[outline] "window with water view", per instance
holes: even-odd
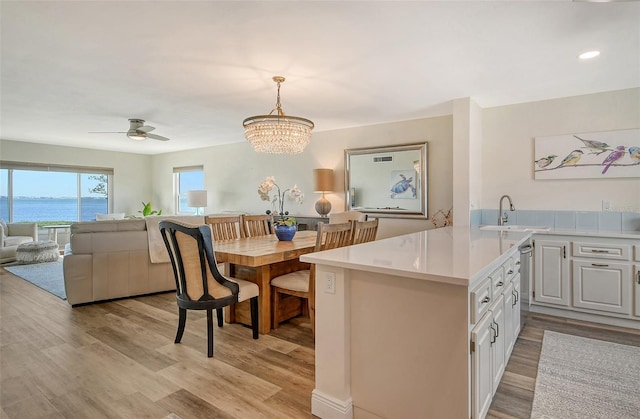
[[[16,167],[12,165],[2,164],[0,171],[0,218],[10,222],[38,222],[42,224],[67,224],[72,222],[95,220],[96,214],[104,214],[109,212],[109,182],[111,175],[108,170],[102,169],[93,170],[84,168],[58,168],[50,166],[35,166],[26,168]]]

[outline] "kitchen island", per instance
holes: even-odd
[[[472,366],[471,340],[474,317],[488,313],[476,310],[476,291],[487,283],[502,286],[502,281],[488,280],[496,271],[504,272],[503,263],[519,259],[518,247],[527,241],[532,233],[484,231],[472,228],[447,227],[301,256],[302,261],[316,264],[316,384],[312,397],[312,414],[322,418],[348,418],[352,417],[377,418],[472,418]]]

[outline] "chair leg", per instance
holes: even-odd
[[[213,357],[214,350],[213,346],[214,342],[213,319],[213,311],[212,309],[208,309],[206,310],[207,314],[207,327],[208,349],[208,357]]]
[[[250,304],[251,320],[253,335],[253,339],[258,339],[259,335],[259,321],[258,300],[257,296],[250,299]]]
[[[279,325],[279,315],[280,295],[277,287],[271,287],[272,299],[272,329],[278,329]]]
[[[184,332],[186,321],[187,314],[187,310],[182,308],[179,308],[179,319],[178,328],[174,343],[180,343]]]
[[[216,313],[217,317],[218,327],[223,327],[223,309],[221,308],[217,309],[216,308]]]

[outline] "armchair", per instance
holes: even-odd
[[[0,263],[5,263],[15,261],[17,253],[17,248],[20,244],[39,240],[38,239],[38,230],[37,223],[5,223],[5,221],[0,219]]]

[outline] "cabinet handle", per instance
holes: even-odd
[[[567,259],[566,258],[566,246],[563,246],[563,258]]]
[[[522,263],[519,261],[520,260],[516,261],[516,263],[514,264],[519,265]]]
[[[594,253],[607,253],[608,255],[609,251],[607,250],[602,250],[596,249],[592,249],[591,252]]]
[[[494,320],[494,324],[496,325],[496,340],[498,336],[499,338],[499,324],[497,324]]]
[[[609,267],[609,265],[607,264],[600,264],[592,263],[592,266],[595,267]]]
[[[488,296],[484,298],[481,302],[483,304],[489,303],[491,300],[492,299]]]
[[[637,273],[637,282],[640,286],[640,268]]]
[[[496,285],[498,287],[502,287],[503,285],[503,281],[499,281]]]
[[[513,274],[514,273],[513,269],[511,269],[506,273],[509,275]]]
[[[497,338],[497,333],[493,326],[493,321],[490,325],[490,332],[491,335],[490,340],[490,344],[492,345],[496,342]],[[492,331],[495,333],[491,333]]]
[[[517,303],[517,296],[514,289],[513,291],[512,289],[512,293],[513,299],[512,306],[515,306]]]

